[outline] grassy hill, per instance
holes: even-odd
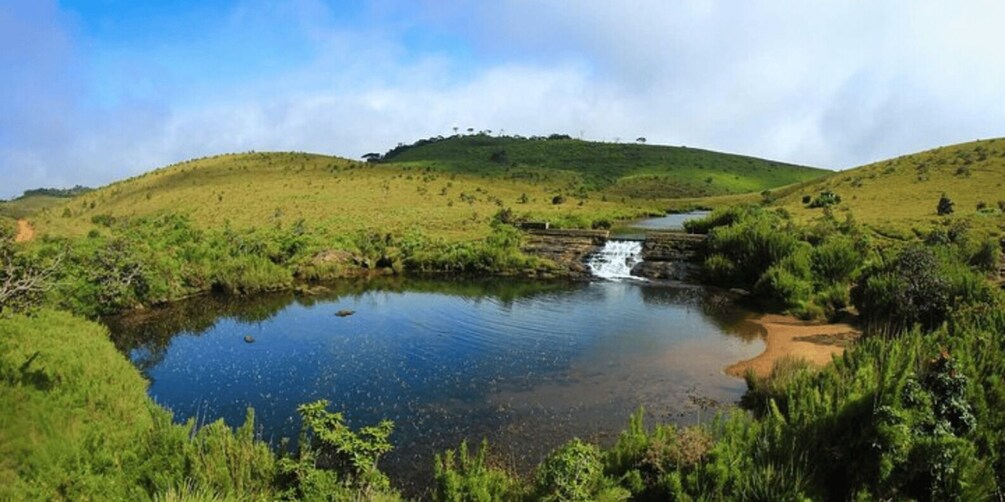
[[[0,201],[0,218],[17,219],[29,217],[38,213],[45,209],[51,208],[63,204],[67,201],[67,197],[61,197],[45,195],[33,195],[31,196],[23,197],[9,201]]]
[[[383,162],[414,164],[454,172],[513,179],[533,180],[559,172],[587,190],[600,190],[610,195],[651,199],[703,196],[754,192],[819,177],[830,171],[742,156],[691,148],[654,145],[590,142],[557,135],[545,138],[495,137],[481,134],[421,140],[412,145],[401,145],[383,156]]]
[[[804,202],[808,197],[811,203],[823,192],[832,192],[840,197],[840,202],[830,207],[838,217],[850,211],[857,220],[882,231],[902,233],[914,227],[945,219],[937,214],[936,210],[941,194],[945,193],[954,203],[953,217],[966,217],[976,225],[992,232],[1005,231],[1005,221],[1002,211],[1005,206],[1005,139],[992,139],[942,147],[914,154],[906,155],[834,174],[825,178],[777,190],[779,197],[775,204],[786,209],[799,220],[806,220],[822,215],[823,209]]]
[[[203,228],[289,227],[303,220],[309,227],[335,233],[371,229],[400,234],[419,228],[430,236],[452,240],[478,239],[486,236],[492,216],[508,207],[519,217],[548,220],[557,226],[588,227],[597,221],[636,217],[664,211],[668,196],[758,190],[818,175],[823,171],[744,157],[683,148],[593,143],[574,140],[533,140],[474,136],[453,138],[417,147],[402,148],[379,163],[365,163],[329,156],[301,153],[254,153],[223,155],[184,162],[113,184],[39,211],[32,219],[38,232],[54,235],[84,235],[109,218],[129,218],[171,212],[185,214]],[[504,166],[491,159],[492,154],[502,144],[514,159]]]
[[[536,180],[489,178],[473,174],[451,173],[405,164],[368,164],[335,157],[300,153],[251,153],[218,156],[181,163],[101,188],[39,213],[33,220],[41,234],[84,235],[103,219],[144,216],[170,212],[185,214],[203,228],[289,227],[302,220],[311,228],[342,232],[370,229],[399,234],[415,229],[452,240],[480,238],[489,231],[488,221],[502,208],[572,226],[590,224],[592,218],[630,217],[660,211],[659,205],[632,201],[604,201],[598,196],[576,192],[564,176],[546,176]],[[556,194],[565,198],[561,204],[552,204]]]

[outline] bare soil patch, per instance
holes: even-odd
[[[17,222],[17,232],[15,238],[15,242],[27,242],[33,240],[35,235],[34,229],[27,219],[19,219]]]

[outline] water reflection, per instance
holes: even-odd
[[[255,406],[266,439],[297,436],[296,405],[324,397],[356,427],[388,417],[398,425],[392,438],[397,448],[384,464],[393,477],[421,490],[418,480],[429,479],[432,453],[457,445],[462,440],[488,438],[503,459],[518,470],[527,470],[552,448],[574,436],[609,442],[640,404],[657,418],[687,423],[710,415],[708,402],[734,403],[743,392],[744,383],[721,373],[724,366],[756,354],[761,346],[744,326],[745,314],[720,295],[703,288],[616,283],[576,283],[506,280],[386,280],[340,283],[319,296],[300,296],[290,293],[238,298],[205,297],[108,321],[116,343],[151,379],[150,395],[173,410],[180,421],[188,416],[225,417],[232,424],[242,420],[246,406]],[[348,318],[334,315],[342,308],[357,312]]]

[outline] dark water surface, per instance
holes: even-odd
[[[318,399],[330,399],[332,411],[343,411],[353,428],[387,419],[395,421],[394,450],[381,464],[397,483],[411,491],[421,490],[431,477],[433,453],[457,446],[463,438],[476,442],[488,437],[496,458],[524,472],[556,446],[575,436],[610,444],[636,408],[644,405],[650,418],[686,423],[710,417],[716,404],[729,405],[737,401],[746,387],[742,381],[723,375],[723,367],[756,354],[763,348],[743,313],[725,299],[703,288],[614,282],[557,283],[510,280],[389,280],[345,283],[318,297],[282,294],[240,298],[205,297],[108,321],[116,343],[151,380],[150,396],[172,410],[179,421],[196,415],[206,422],[223,416],[231,426],[243,422],[246,407],[254,407],[266,441],[298,436],[297,405]],[[356,311],[351,317],[335,316],[342,308]]]

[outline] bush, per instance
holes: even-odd
[[[554,195],[551,201],[553,205],[560,205],[564,203],[566,199],[563,195]]]
[[[750,216],[732,225],[717,227],[711,231],[708,246],[712,253],[722,255],[735,264],[735,272],[728,282],[743,285],[753,285],[760,277],[762,273],[794,252],[799,245],[797,239],[789,232],[781,231],[780,223],[777,217],[764,213],[760,213],[755,216]]]
[[[993,239],[986,239],[979,244],[977,248],[968,259],[969,265],[982,272],[990,274],[998,272],[1001,260],[1002,250],[1001,245]]]
[[[919,322],[924,330],[932,330],[946,320],[952,311],[994,301],[994,296],[986,280],[973,272],[967,265],[957,262],[954,254],[943,249],[914,245],[901,250],[894,259],[870,269],[852,291],[852,302],[867,321],[885,324],[896,330],[907,328]],[[937,255],[935,249],[946,251]]]
[[[608,501],[627,500],[631,494],[604,477],[600,451],[594,446],[575,439],[552,452],[538,467],[535,478],[535,500],[552,501]]]
[[[467,443],[463,441],[458,452],[449,450],[435,458],[435,483],[434,500],[448,502],[475,502],[520,501],[523,496],[523,488],[519,481],[505,471],[488,466],[486,459],[488,448],[488,443],[484,440],[475,455],[469,454]]]
[[[863,261],[862,256],[850,238],[838,234],[825,239],[822,244],[814,248],[810,254],[810,265],[815,279],[825,284],[838,283],[853,279],[854,274]]]
[[[6,314],[28,312],[40,306],[46,292],[52,285],[52,279],[61,258],[33,257],[27,256],[16,248],[13,231],[0,224],[0,317]]]
[[[762,209],[744,205],[735,205],[717,209],[703,218],[685,221],[683,225],[686,230],[690,233],[701,234],[708,234],[712,229],[731,225],[745,219],[752,214],[757,214],[763,211]]]
[[[361,496],[365,499],[380,497],[396,498],[388,479],[377,467],[380,456],[393,449],[388,439],[393,429],[393,423],[385,420],[374,426],[363,427],[357,433],[346,426],[342,413],[332,413],[325,410],[329,402],[322,400],[297,407],[304,423],[300,450],[295,458],[287,457],[279,460],[278,467],[285,488],[283,495],[290,498],[314,500],[349,500]]]
[[[768,269],[755,284],[754,291],[760,301],[768,305],[787,309],[801,306],[808,302],[813,291],[813,286],[809,281],[800,277],[793,273],[786,267],[776,264]]]
[[[944,192],[940,198],[937,205],[937,214],[941,216],[946,215],[952,214],[954,211],[954,204]]]
[[[823,208],[839,204],[841,201],[841,197],[836,193],[829,191],[823,191],[809,203],[808,207],[813,208]]]

